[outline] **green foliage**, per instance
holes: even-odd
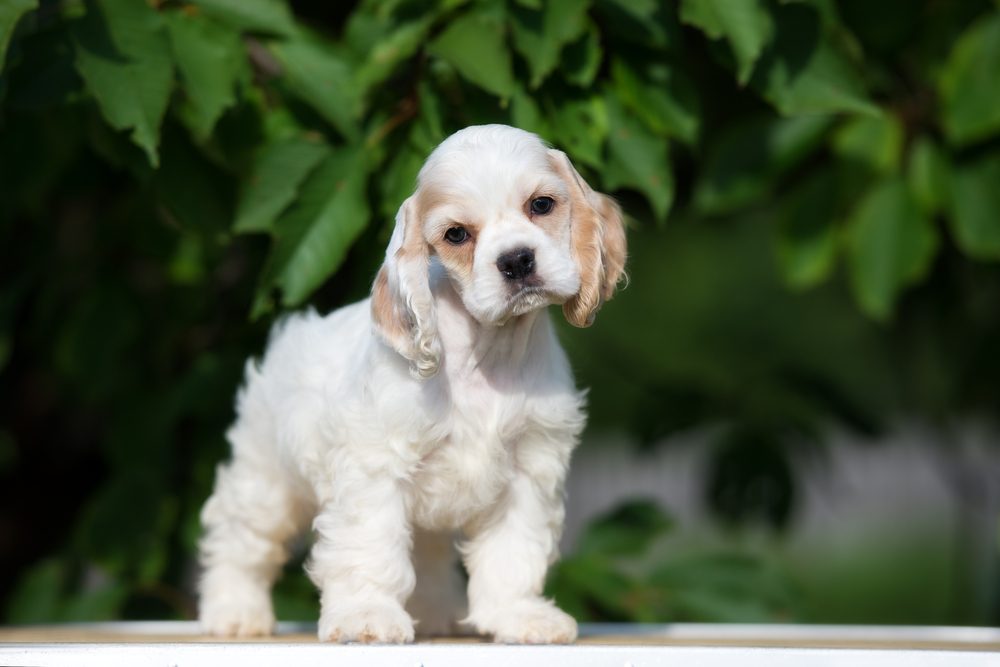
[[[876,185],[858,205],[848,222],[847,238],[852,284],[860,304],[869,314],[878,319],[886,319],[898,293],[906,286],[921,279],[927,272],[930,260],[937,248],[936,231],[928,219],[923,216],[915,200],[902,180],[895,179]]]
[[[725,38],[732,49],[737,65],[737,78],[741,85],[747,83],[764,48],[772,39],[774,27],[771,15],[760,0],[706,0],[683,0],[681,7],[681,17],[683,21],[699,28],[708,36],[714,39]]]
[[[453,22],[429,45],[429,51],[451,65],[467,80],[505,100],[513,94],[515,87],[510,53],[505,42],[505,21],[498,12],[487,9],[471,12]]]
[[[1000,207],[1000,190],[997,186],[1000,178],[1000,153],[995,152],[953,166],[952,186],[951,190],[952,214],[951,220],[956,242],[960,248],[972,257],[995,260],[1000,258],[1000,226],[996,215]]]
[[[239,34],[236,30],[199,14],[180,12],[166,14],[166,22],[178,71],[183,82],[187,102],[178,109],[178,113],[197,139],[202,141],[209,138],[216,123],[225,111],[237,103],[237,85],[248,83],[250,73]]]
[[[38,4],[38,0],[11,0],[0,7],[0,65],[2,65],[11,36],[20,18],[33,9],[37,8]]]
[[[821,14],[805,3],[789,3],[779,6],[773,15],[774,27],[774,40],[762,56],[750,83],[783,115],[843,112],[876,113],[877,109],[868,98],[859,68],[835,38],[830,27],[824,25]]]
[[[569,44],[581,38],[588,29],[587,12],[589,3],[585,0],[554,0],[543,4],[538,9],[512,13],[513,44],[518,53],[526,60],[530,72],[529,87],[535,89],[560,65],[560,53]]]
[[[635,500],[622,505],[594,521],[582,536],[576,552],[555,565],[550,574],[547,590],[565,610],[581,620],[600,620],[605,619],[653,622],[666,618],[696,622],[764,622],[786,617],[791,613],[792,585],[759,557],[744,553],[708,551],[666,556],[672,523],[651,501]]]
[[[241,192],[233,225],[235,232],[272,232],[279,215],[295,201],[303,182],[331,152],[329,147],[317,138],[301,137],[291,137],[263,145],[254,161],[252,170]]]
[[[619,198],[631,219],[630,287],[591,329],[565,338],[582,384],[590,385],[593,426],[628,430],[645,443],[692,426],[722,426],[711,457],[708,506],[726,521],[787,525],[794,515],[795,481],[786,454],[794,444],[815,445],[821,425],[834,421],[871,433],[895,410],[921,410],[942,419],[995,404],[1000,244],[1000,60],[1000,16],[995,2],[913,2],[722,0],[460,0],[327,3],[277,0],[98,0],[60,3],[13,0],[0,5],[0,181],[6,189],[1,210],[0,382],[0,471],[11,490],[31,460],[64,460],[80,513],[64,516],[60,535],[35,542],[6,611],[11,620],[187,614],[190,606],[178,588],[197,533],[197,509],[208,491],[244,358],[260,351],[270,319],[309,301],[327,309],[366,294],[400,202],[411,193],[421,161],[446,135],[465,125],[502,121],[530,129],[568,153],[590,184]],[[787,604],[767,572],[730,555],[633,570],[649,543],[619,554],[607,541],[630,542],[602,522],[556,576],[555,591],[586,618],[770,618]],[[638,511],[617,519],[662,537],[667,524]],[[283,609],[306,609],[301,581],[282,591]]]
[[[943,100],[943,125],[951,141],[958,145],[966,145],[994,135],[1000,130],[1000,92],[997,87],[995,75],[1000,63],[1000,13],[985,16],[964,32],[955,45],[941,74],[940,90]]]
[[[330,238],[340,245],[298,268],[288,247],[307,237],[303,227],[330,225],[321,214],[299,216],[279,234],[272,223],[297,194],[323,147],[344,156],[366,154],[365,174],[413,173],[396,162],[419,159],[419,154],[397,150],[425,106],[445,104],[447,130],[471,122],[512,121],[544,133],[590,169],[602,188],[640,192],[656,219],[664,221],[676,202],[673,141],[706,158],[692,197],[697,210],[706,214],[729,214],[771,198],[788,199],[775,237],[790,286],[811,287],[829,278],[840,254],[857,256],[859,247],[838,242],[864,198],[849,176],[839,175],[831,203],[837,215],[817,233],[802,234],[802,223],[791,223],[803,187],[782,187],[791,169],[829,149],[842,161],[890,178],[907,168],[915,199],[929,213],[947,215],[962,250],[974,257],[994,257],[996,252],[989,228],[980,230],[981,205],[944,208],[944,192],[978,192],[976,170],[968,159],[941,149],[933,137],[942,130],[958,148],[989,140],[1000,128],[991,77],[1000,47],[1000,24],[994,11],[965,11],[966,21],[942,23],[955,34],[953,49],[922,38],[897,36],[926,68],[923,81],[941,96],[942,106],[900,116],[908,92],[892,82],[891,63],[872,56],[831,5],[819,3],[723,2],[683,2],[677,7],[611,1],[563,0],[547,3],[364,3],[346,18],[343,36],[333,39],[306,26],[279,0],[142,3],[101,0],[76,10],[34,16],[31,3],[14,3],[1,18],[5,41],[25,14],[27,28],[7,73],[12,104],[22,92],[18,74],[40,64],[29,47],[35,35],[64,35],[86,96],[94,100],[111,129],[127,131],[157,169],[164,115],[186,127],[198,150],[223,168],[243,194],[230,228],[237,232],[270,231],[274,240],[272,267],[260,284],[257,313],[276,296],[280,305],[296,306],[337,269],[365,220],[339,221],[351,228]],[[741,87],[740,100],[761,96],[779,114],[763,112],[702,132],[702,101],[712,90],[693,81],[686,56],[699,32],[708,41],[708,56]],[[903,290],[870,285],[854,290],[864,311],[884,319]],[[851,5],[852,24],[880,20]],[[268,159],[297,163],[270,177]],[[242,167],[249,152],[263,174]],[[304,140],[316,144],[299,157],[294,147]],[[365,219],[364,209],[356,202],[345,209]],[[870,295],[883,292],[885,302],[876,308]],[[260,129],[237,126],[237,118]]]
[[[287,4],[282,0],[192,0],[191,4],[204,11],[207,15],[215,17],[238,30],[281,35],[290,35],[296,31],[295,23]]]
[[[88,89],[92,93],[109,125],[118,130],[132,130],[133,141],[143,149],[154,167],[159,165],[158,149],[160,127],[169,99],[173,69],[169,42],[161,15],[146,4],[123,0],[103,0],[98,4],[93,5],[83,18],[72,25],[73,40],[76,48],[76,66]]]
[[[275,247],[262,278],[266,287],[279,287],[286,300],[295,303],[302,302],[328,275],[328,267],[339,265],[347,249],[367,224],[369,213],[364,188],[367,176],[364,153],[357,151],[342,151],[328,156],[303,183],[296,203],[274,223]],[[257,301],[254,312],[259,312],[267,305]]]

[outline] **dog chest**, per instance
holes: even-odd
[[[471,402],[457,400],[448,419],[449,427],[436,442],[428,443],[414,476],[412,486],[412,506],[415,521],[420,525],[436,529],[455,529],[501,500],[503,492],[510,480],[515,466],[515,449],[518,436],[523,429],[525,414],[523,402],[496,397],[491,401],[467,395]]]

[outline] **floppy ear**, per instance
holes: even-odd
[[[568,185],[571,198],[571,242],[572,252],[581,276],[580,291],[563,305],[565,318],[576,327],[590,326],[603,302],[611,299],[618,283],[623,277],[627,248],[622,211],[616,202],[608,196],[594,191],[582,178],[562,151],[551,149],[549,155],[554,167]]]
[[[385,260],[373,284],[371,306],[374,329],[384,342],[410,361],[410,373],[417,378],[429,378],[438,371],[440,356],[440,343],[436,328],[436,319],[429,283],[429,254],[415,210],[415,196],[410,196],[397,211],[395,227],[386,254]]]

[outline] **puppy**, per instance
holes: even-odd
[[[245,383],[237,398],[237,420],[228,433],[233,459],[219,467],[214,492],[202,510],[200,621],[209,634],[243,636],[269,634],[275,625],[269,590],[289,554],[288,542],[311,526],[315,539],[306,571],[321,592],[320,641],[389,643],[413,641],[415,621],[427,632],[447,632],[460,611],[448,589],[456,584],[451,534],[462,531],[460,549],[468,574],[466,624],[505,643],[571,642],[576,636],[576,622],[541,595],[547,567],[555,558],[564,515],[563,484],[571,453],[585,424],[584,404],[545,308],[559,303],[570,324],[588,326],[623,274],[626,244],[620,209],[611,199],[590,189],[562,152],[547,148],[536,135],[503,125],[485,125],[460,130],[437,147],[420,170],[416,192],[403,203],[370,299],[321,317],[311,312],[290,317],[274,328],[264,360],[247,365]]]

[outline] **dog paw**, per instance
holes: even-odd
[[[473,621],[477,628],[485,634],[492,634],[496,643],[519,644],[561,644],[573,642],[577,636],[577,623],[572,617],[561,610],[548,600],[538,598],[518,601],[488,614],[482,621]]]
[[[202,629],[207,634],[224,637],[244,637],[265,636],[273,633],[275,620],[270,600],[267,595],[257,595],[245,594],[237,596],[228,596],[224,599],[215,598],[203,601],[199,614],[199,618]]]
[[[362,602],[351,604],[339,601],[334,609],[324,609],[319,620],[319,639],[323,641],[345,643],[353,642],[387,644],[412,642],[414,638],[414,624],[410,617],[398,603],[390,602],[377,604]]]

